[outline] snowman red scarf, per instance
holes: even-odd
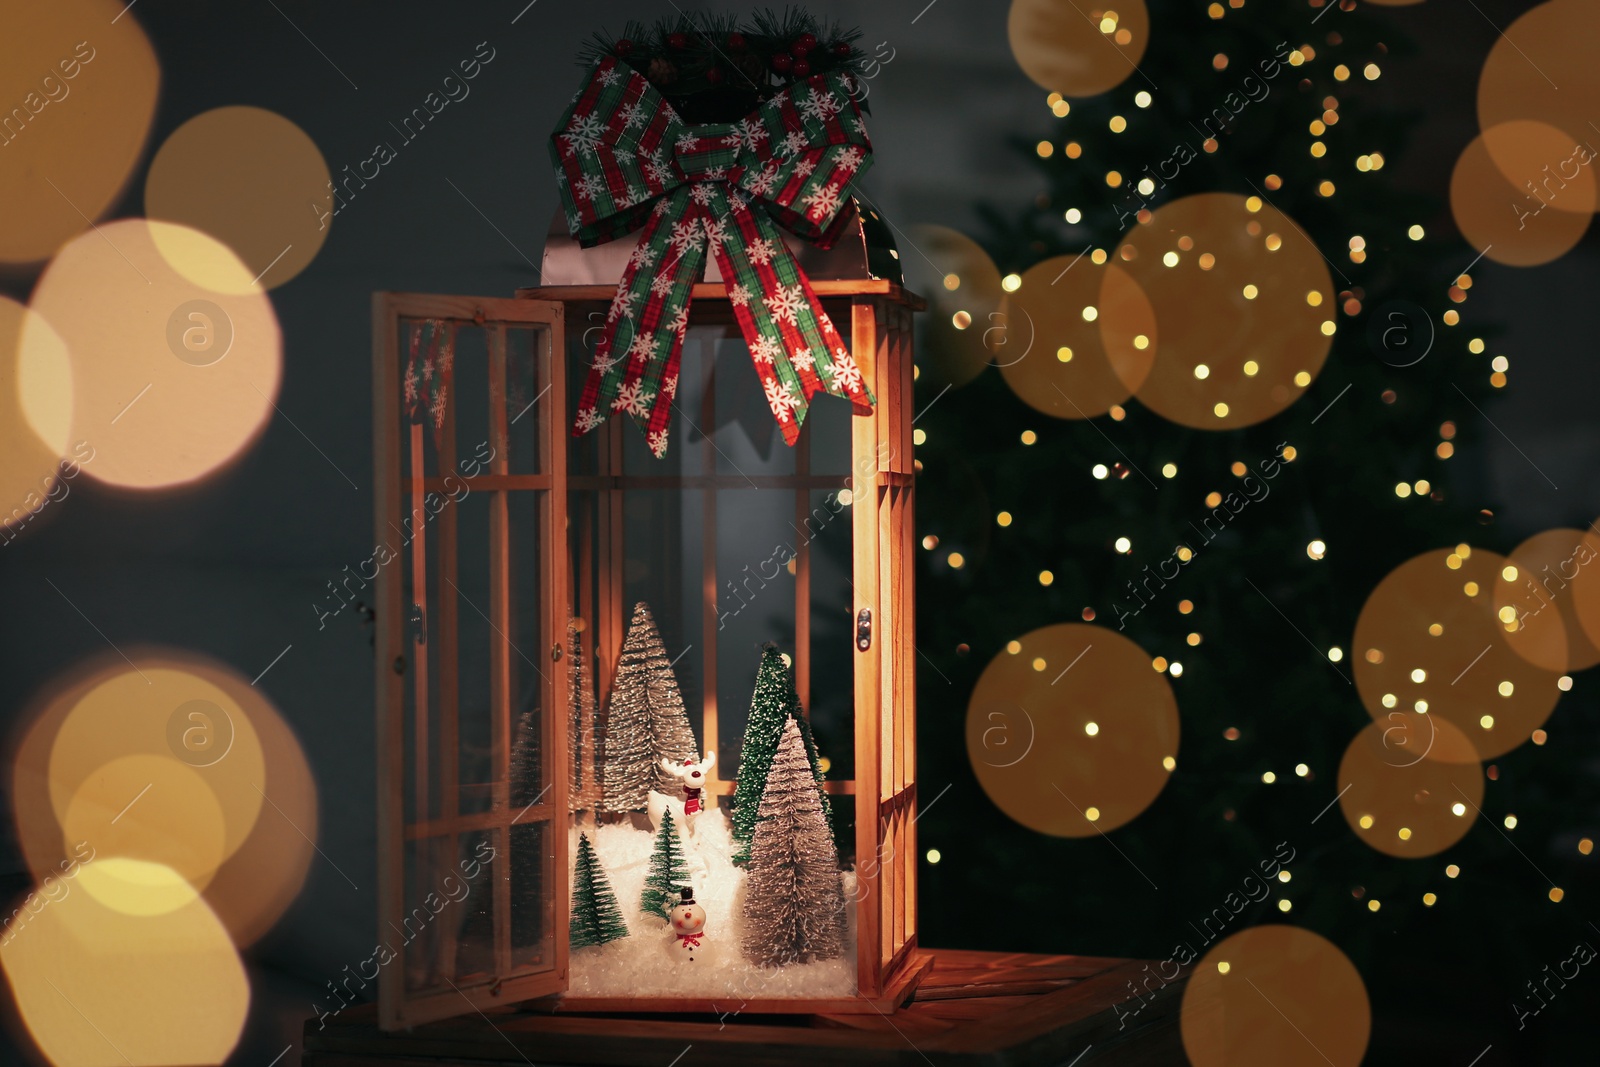
[[[700,948],[700,939],[704,936],[704,931],[690,933],[681,933],[676,935],[676,939],[679,943],[678,947],[683,948]]]

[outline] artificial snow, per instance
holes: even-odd
[[[769,968],[752,965],[741,952],[745,871],[732,863],[734,848],[729,820],[720,807],[701,812],[684,838],[695,900],[708,915],[704,935],[692,963],[669,951],[673,936],[665,914],[642,912],[639,905],[655,834],[627,823],[582,826],[612,886],[629,929],[629,936],[600,946],[571,949],[569,994],[581,996],[674,996],[730,999],[729,1010],[738,1010],[739,1002],[760,998],[847,997],[855,994],[855,876],[853,871],[840,873],[849,918],[844,954],[836,959]],[[568,858],[575,862],[579,829],[571,831]]]

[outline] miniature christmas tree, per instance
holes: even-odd
[[[763,650],[743,739],[732,816],[734,835],[737,846],[735,862],[743,863],[748,860],[760,802],[787,721],[795,721],[801,733],[806,754],[816,782],[826,820],[829,805],[821,787],[823,778],[809,725],[804,719],[791,673],[776,645],[769,644]]]
[[[835,958],[843,954],[845,934],[844,898],[839,875],[837,853],[826,821],[797,721],[788,719],[759,807],[760,816],[753,840],[743,909],[746,928],[743,951],[754,963],[770,966]]]
[[[679,900],[682,888],[692,885],[681,842],[670,811],[663,811],[641,897],[640,909],[648,914],[658,914],[664,918]]]
[[[599,784],[596,778],[595,739],[596,702],[592,678],[582,639],[585,623],[580,619],[573,619],[569,625],[569,645],[571,659],[569,713],[569,810],[574,812],[593,808],[598,804],[600,796]]]
[[[575,866],[570,927],[570,945],[575,948],[598,945],[627,936],[629,932],[612,889],[602,867],[595,856],[586,834],[580,834]]]
[[[619,660],[606,718],[602,810],[613,812],[645,810],[650,789],[673,794],[680,784],[659,767],[663,758],[677,765],[697,755],[696,743],[687,718],[679,689],[648,605],[641,601],[636,605]]]

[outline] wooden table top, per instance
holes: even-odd
[[[522,1063],[656,1067],[730,1065],[773,1067],[826,1060],[828,1067],[947,1065],[1091,1067],[1185,1064],[1178,1027],[1182,979],[1163,987],[1147,961],[932,949],[933,966],[909,1003],[892,1013],[778,1016],[575,1015],[506,1010],[485,1015],[475,1012],[401,1032],[380,1032],[372,1004],[353,1007],[321,1025],[315,1017],[306,1022],[303,1061],[304,1067],[448,1067]]]

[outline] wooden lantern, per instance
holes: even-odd
[[[580,438],[570,436],[574,399],[630,241],[580,251],[555,235],[546,250],[542,285],[507,299],[386,293],[375,296],[376,623],[380,941],[394,958],[381,967],[379,1015],[385,1029],[521,1002],[546,1011],[883,1012],[906,999],[928,962],[917,949],[911,313],[923,305],[902,286],[893,249],[875,212],[863,211],[832,252],[792,244],[878,402],[872,415],[852,416],[848,402],[818,395],[795,448],[778,440],[720,277],[696,283],[668,454],[658,461],[621,416]],[[593,775],[569,710],[574,625],[604,709],[631,605],[648,600],[663,633],[701,747],[718,753],[706,789],[728,803],[761,639],[774,638],[792,657],[797,687],[825,758],[843,865],[853,868],[854,989],[827,998],[765,996],[759,982],[740,995],[581,995],[568,991],[578,952],[569,953],[570,839],[592,796],[571,796],[570,763]]]

